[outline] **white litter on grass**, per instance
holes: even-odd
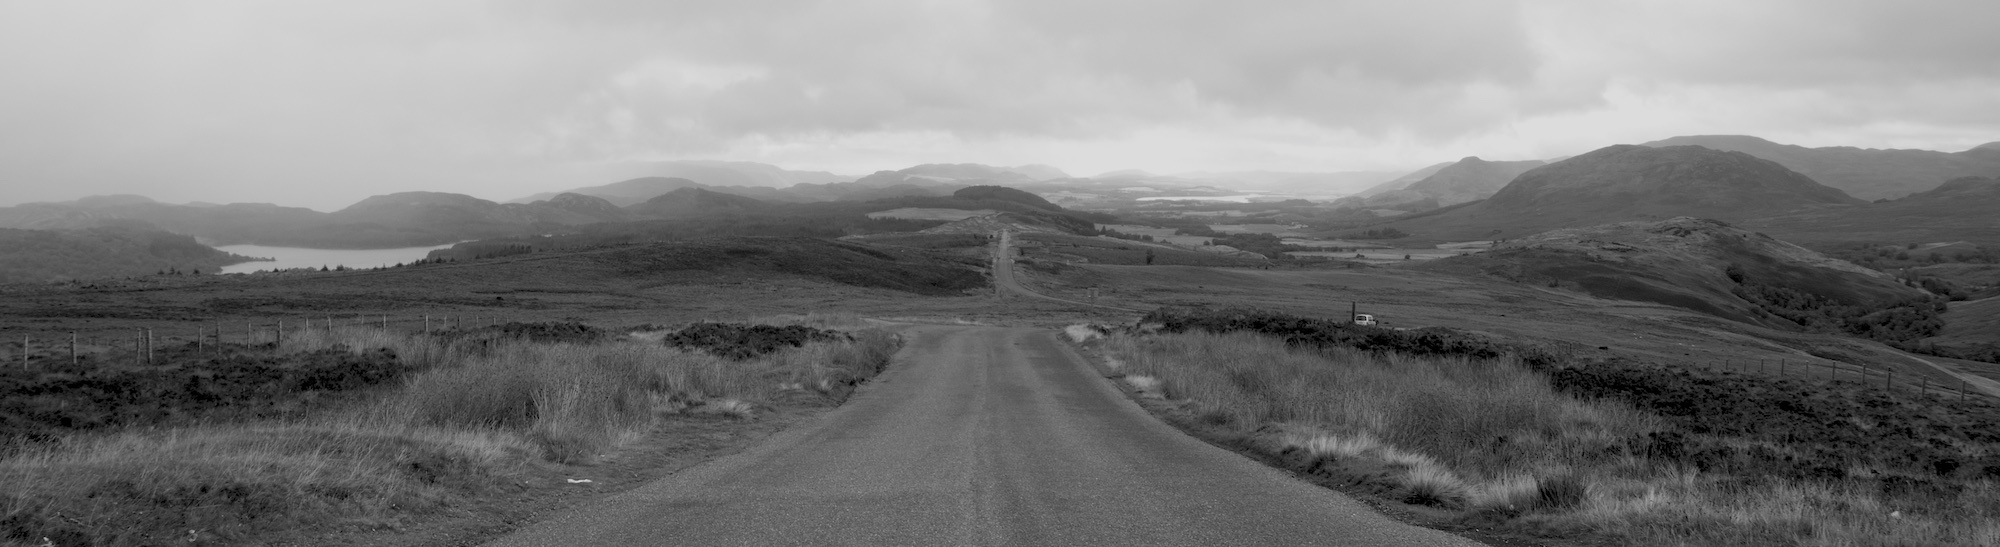
[[[1148,376],[1138,375],[1123,376],[1123,380],[1143,397],[1152,398],[1163,398],[1161,387],[1163,383],[1160,379]]]
[[[570,484],[577,484],[592,483],[593,481],[589,479],[565,479]]]
[[[1064,332],[1074,343],[1082,343],[1094,339],[1103,337],[1103,333],[1089,325],[1081,324],[1071,325],[1064,328]]]
[[[754,407],[750,403],[735,399],[722,399],[720,400],[708,401],[691,409],[694,413],[705,414],[714,414],[725,415],[743,419],[753,418],[755,414]]]

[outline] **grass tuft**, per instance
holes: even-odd
[[[407,360],[407,349],[429,344],[433,357],[398,388],[353,409],[289,422],[257,422],[73,436],[58,442],[15,449],[0,460],[0,536],[11,541],[47,537],[57,545],[153,545],[174,542],[254,543],[263,534],[314,526],[392,526],[413,514],[446,510],[458,499],[477,494],[539,462],[584,463],[642,436],[660,416],[691,410],[752,419],[757,401],[770,401],[782,384],[828,386],[833,399],[885,368],[901,340],[881,331],[861,331],[848,340],[814,342],[744,361],[731,361],[641,341],[556,344],[481,341],[477,346],[360,329],[335,329],[333,333],[287,335],[287,348],[346,348],[359,352],[389,346]]]

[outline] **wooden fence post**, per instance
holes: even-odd
[[[70,331],[70,342],[69,346],[70,360],[72,365],[77,364],[77,335],[75,331]]]
[[[1885,378],[1885,390],[1891,389],[1893,380],[1893,370],[1887,370]]]
[[[145,329],[143,336],[145,341],[146,363],[150,365],[154,363],[154,339],[152,329]]]
[[[202,355],[205,348],[205,327],[198,324],[197,327],[198,330],[196,339],[197,343],[197,351],[196,355],[198,356]]]
[[[24,333],[21,349],[21,365],[24,370],[28,368],[29,351],[30,343],[30,336],[25,334]]]
[[[277,321],[274,345],[274,352],[282,350],[282,342],[284,331],[284,324],[282,319]]]

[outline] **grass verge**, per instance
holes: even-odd
[[[1272,462],[1332,484],[1409,505],[1421,520],[1449,529],[1483,529],[1560,542],[1607,542],[1628,545],[2000,545],[2000,486],[1963,462],[1995,453],[1995,444],[1926,430],[1915,435],[1954,445],[1959,464],[1921,477],[1893,465],[1894,455],[1852,459],[1840,473],[1776,473],[1774,461],[1815,468],[1825,464],[1808,450],[1824,446],[1788,443],[1787,439],[1736,434],[1729,428],[1692,429],[1686,417],[1660,414],[1649,402],[1599,394],[1587,398],[1555,387],[1540,356],[1532,367],[1511,355],[1483,358],[1407,354],[1298,343],[1298,337],[1196,330],[1163,334],[1120,333],[1100,343],[1108,362],[1143,396],[1159,397],[1183,426],[1214,432]],[[1857,423],[1878,439],[1910,434],[1893,426]],[[1708,465],[1706,461],[1767,461],[1758,467]],[[1879,441],[1846,448],[1857,453],[1898,445]],[[1729,395],[1748,399],[1761,394],[1744,390]],[[1737,420],[1755,417],[1732,415],[1711,418]]]
[[[850,340],[818,341],[745,360],[732,360],[634,340],[550,344],[474,338],[414,337],[363,329],[338,330],[286,340],[308,349],[347,348],[359,352],[393,348],[401,356],[428,343],[430,359],[400,386],[354,406],[294,420],[220,424],[76,435],[54,442],[15,447],[0,460],[0,540],[20,544],[90,545],[246,544],[273,533],[309,528],[329,530],[393,528],[417,516],[452,510],[469,500],[512,484],[510,478],[537,467],[588,462],[645,434],[656,420],[685,416],[747,417],[788,396],[843,398],[850,386],[883,370],[900,341],[881,331],[856,331]]]

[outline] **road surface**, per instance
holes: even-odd
[[[1193,439],[1157,421],[1121,395],[1050,331],[1026,328],[922,326],[905,331],[910,340],[890,371],[859,391],[842,407],[749,449],[560,515],[490,544],[497,546],[593,545],[1204,545],[1478,545],[1464,538],[1394,522],[1339,494]]]

